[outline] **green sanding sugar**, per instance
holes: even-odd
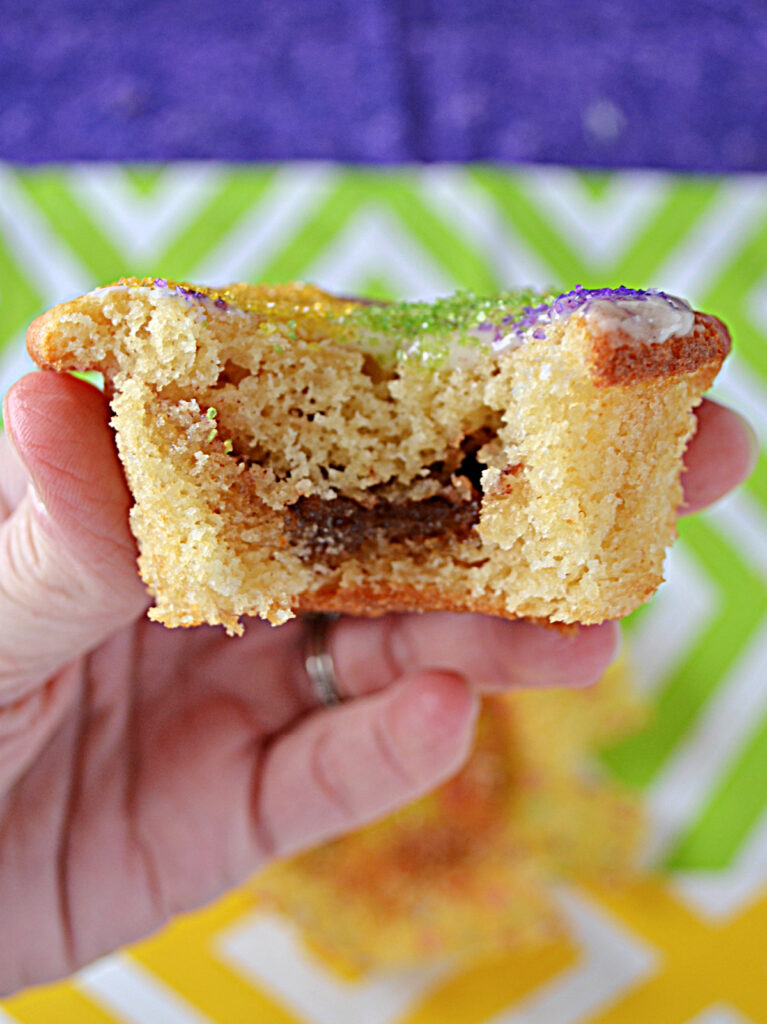
[[[554,300],[558,292],[544,293],[527,289],[502,292],[490,297],[480,296],[466,290],[434,301],[399,302],[358,306],[345,316],[338,318],[343,323],[341,338],[357,345],[363,342],[380,358],[413,360],[424,365],[437,366],[445,360],[456,346],[489,347],[510,325],[523,318],[531,308]]]
[[[427,332],[435,336],[478,325],[485,321],[496,324],[508,317],[515,319],[522,316],[526,308],[543,302],[543,296],[531,290],[503,292],[491,297],[478,296],[468,291],[460,291],[450,296],[439,298],[431,302],[420,301],[373,304],[356,307],[347,319],[372,330],[379,331],[407,340],[419,333]]]

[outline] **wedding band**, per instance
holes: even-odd
[[[341,702],[342,698],[338,691],[334,661],[328,646],[328,631],[330,626],[339,616],[335,614],[314,614],[308,617],[305,668],[315,697],[322,706],[332,706]]]

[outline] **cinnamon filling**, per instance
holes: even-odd
[[[322,561],[334,568],[345,558],[356,555],[368,543],[420,543],[429,539],[446,538],[460,542],[470,538],[479,519],[482,498],[481,477],[486,464],[480,459],[480,449],[496,437],[496,426],[486,426],[463,438],[462,442],[447,452],[444,459],[427,467],[427,473],[416,482],[410,492],[404,489],[392,493],[392,482],[372,489],[363,501],[341,496],[326,500],[314,495],[301,498],[284,511],[285,530],[289,543],[297,549],[305,560]]]
[[[342,558],[357,554],[365,543],[374,538],[391,542],[420,541],[449,534],[457,540],[467,539],[479,518],[481,496],[472,489],[470,498],[463,499],[441,496],[435,496],[421,500],[407,500],[395,502],[378,499],[369,508],[352,499],[343,497],[326,500],[313,496],[301,498],[285,512],[286,530],[292,544],[298,545],[308,559],[321,559],[332,564]]]

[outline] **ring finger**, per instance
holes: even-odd
[[[433,668],[458,673],[486,693],[514,688],[588,685],[596,681],[616,655],[620,637],[618,625],[609,621],[597,626],[581,626],[565,633],[524,620],[509,621],[484,615],[441,613],[393,614],[376,619],[341,618],[328,624],[323,636],[333,673],[333,686],[341,700],[379,691],[405,674]],[[312,672],[307,671],[305,685],[306,700],[315,706],[323,697],[312,684]]]

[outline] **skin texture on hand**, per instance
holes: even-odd
[[[435,787],[458,769],[471,748],[479,692],[530,686],[587,685],[597,680],[616,652],[619,631],[614,623],[582,628],[569,636],[528,623],[445,613],[337,621],[329,638],[345,703],[319,709],[303,665],[306,624],[297,619],[277,628],[251,620],[242,638],[232,639],[210,627],[171,631],[146,619],[147,595],[137,574],[135,545],[127,524],[129,497],[108,425],[109,411],[102,393],[69,376],[44,372],[27,375],[10,390],[4,410],[8,437],[0,437],[0,916],[0,992],[66,975],[79,966],[160,926],[171,914],[204,904],[270,860],[360,826]],[[753,438],[737,414],[705,401],[683,479],[689,510],[708,504],[746,477],[756,459]]]

